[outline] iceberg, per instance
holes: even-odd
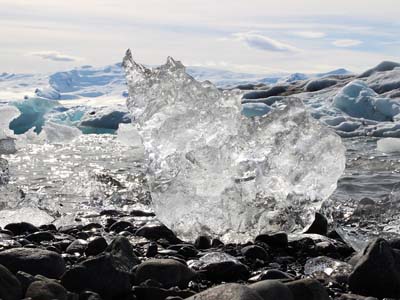
[[[38,137],[52,144],[60,144],[67,143],[71,141],[83,133],[78,129],[77,128],[59,124],[51,122],[45,122],[47,123],[43,126],[43,130]]]
[[[333,100],[333,106],[341,110],[350,116],[358,118],[361,118],[379,121],[392,121],[396,115],[400,113],[400,103],[392,99],[380,96],[364,82],[359,80],[355,80],[346,85],[343,89],[339,91]]]
[[[381,152],[387,153],[400,152],[400,138],[384,138],[377,141],[377,150]]]
[[[20,115],[16,118],[10,123],[10,127],[14,132],[16,134],[22,134],[26,132],[31,128],[35,128],[35,132],[40,133],[45,122],[45,115],[55,108],[60,105],[57,101],[40,98],[29,98],[22,101],[17,101],[10,103],[20,110]]]
[[[221,238],[224,242],[243,242],[265,232],[282,230],[291,231],[301,230],[312,222],[314,214],[335,189],[338,180],[345,168],[345,149],[339,136],[310,116],[300,99],[287,97],[265,116],[248,118],[241,115],[241,94],[236,91],[221,91],[209,82],[199,82],[186,73],[183,64],[169,57],[166,64],[154,69],[149,69],[135,62],[129,50],[123,61],[129,90],[127,105],[146,150],[147,174],[153,207],[159,220],[175,232],[182,239],[193,240],[201,233]]]

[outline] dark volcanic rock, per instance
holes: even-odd
[[[0,299],[7,300],[17,300],[21,299],[22,295],[22,288],[20,283],[16,277],[6,268],[4,266],[0,265]]]
[[[176,260],[170,259],[151,259],[144,262],[137,267],[135,277],[135,282],[139,284],[149,279],[155,280],[160,283],[163,287],[168,288],[176,286],[182,287],[186,287],[189,281],[190,281],[196,277],[196,273],[184,264]]]
[[[67,292],[63,286],[53,281],[36,281],[31,284],[27,289],[25,297],[34,300],[67,300],[68,298]]]
[[[318,234],[326,236],[328,232],[328,222],[326,218],[321,214],[317,212],[316,214],[315,212],[315,217],[313,222],[303,233]]]
[[[156,300],[163,300],[168,298],[166,297],[178,297],[178,299],[185,299],[189,297],[194,295],[194,292],[188,290],[166,289],[155,287],[140,286],[138,287],[134,287],[133,289],[133,293],[136,297],[137,300],[149,300],[147,299]]]
[[[250,273],[247,267],[243,264],[239,262],[231,261],[223,261],[221,262],[211,263],[201,268],[199,272],[203,275],[209,280],[213,282],[233,282],[239,280],[248,280]]]
[[[11,231],[14,235],[21,235],[27,233],[33,233],[39,231],[39,229],[35,226],[29,223],[23,222],[19,222],[21,223],[11,223],[5,226],[4,228]]]
[[[250,288],[243,285],[237,284],[225,284],[207,290],[186,299],[189,300],[263,300],[263,298]],[[270,299],[273,300],[275,299]]]
[[[209,236],[202,235],[196,238],[194,245],[197,249],[201,250],[208,249],[211,247],[211,240]]]
[[[287,234],[283,232],[278,232],[280,233],[268,234],[261,234],[256,237],[255,240],[256,244],[258,242],[267,244],[268,246],[282,248],[286,248],[288,245],[288,238]]]
[[[88,242],[84,240],[80,239],[77,239],[74,241],[67,247],[65,252],[71,254],[77,253],[82,254],[84,253],[87,248],[88,244]]]
[[[110,253],[114,258],[115,259],[119,261],[120,265],[124,266],[125,270],[129,272],[136,265],[140,263],[140,261],[135,254],[133,250],[133,247],[129,241],[126,237],[118,237],[113,240],[111,244],[107,247],[106,252]]]
[[[283,300],[293,300],[293,296],[289,288],[278,280],[265,280],[250,285],[249,287],[253,290],[257,292],[264,300],[272,300],[276,299]]]
[[[312,279],[302,279],[298,280],[285,284],[290,290],[295,300],[331,300],[326,289],[320,282]]]
[[[45,241],[53,241],[55,238],[53,234],[49,232],[45,231],[39,231],[41,232],[36,232],[28,235],[26,238],[28,240],[35,243],[39,243]]]
[[[93,237],[88,240],[88,244],[86,250],[85,249],[85,254],[88,256],[94,256],[99,254],[106,250],[106,247],[107,249],[108,245],[104,237]]]
[[[393,250],[385,240],[381,239],[377,239],[370,244],[365,250],[363,255],[359,260],[349,278],[349,286],[351,291],[362,295],[373,296],[380,298],[400,298],[400,255],[397,250]]]
[[[41,249],[21,248],[15,248],[0,252],[0,263],[6,267],[12,272],[23,271],[33,275],[39,274],[51,278],[59,278],[65,271],[65,263],[62,257],[58,253]]]
[[[150,240],[153,240],[164,239],[172,243],[177,243],[181,242],[176,236],[173,232],[164,225],[160,224],[149,224],[140,228],[136,231],[136,235],[144,237]]]
[[[268,253],[261,247],[257,245],[250,245],[241,249],[241,253],[248,259],[259,259],[264,261],[268,260]]]
[[[130,277],[130,273],[126,271],[126,267],[124,266],[110,254],[103,254],[101,255],[87,260],[78,265],[76,265],[66,272],[61,279],[63,286],[67,288],[70,291],[78,293],[82,292],[86,290],[91,290],[99,294],[106,300],[126,296],[131,291]]]

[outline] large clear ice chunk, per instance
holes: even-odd
[[[337,181],[345,169],[345,149],[339,137],[329,129],[312,118],[300,100],[292,97],[284,100],[265,116],[248,118],[241,115],[241,95],[234,91],[221,91],[209,82],[198,82],[185,72],[185,66],[169,57],[166,64],[154,69],[149,69],[135,62],[129,50],[124,60],[129,93],[127,104],[145,148],[148,167],[147,174],[154,209],[159,219],[184,239],[191,240],[201,233],[220,237],[224,241],[244,241],[262,232],[282,230],[293,231],[302,229],[312,221],[314,213],[336,188]]]

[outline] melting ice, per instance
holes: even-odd
[[[288,98],[278,103],[267,116],[248,118],[241,115],[241,95],[233,92],[222,92],[209,82],[198,82],[185,72],[185,66],[169,57],[165,65],[151,70],[134,62],[129,50],[124,60],[130,96],[127,103],[145,147],[148,166],[148,177],[154,208],[158,218],[182,238],[192,240],[201,233],[219,237],[226,241],[243,241],[262,232],[283,230],[288,231],[299,230],[311,222],[314,213],[336,188],[337,181],[343,172],[345,165],[345,149],[339,137],[332,131],[311,117],[300,100],[293,98]]]

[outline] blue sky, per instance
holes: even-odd
[[[99,66],[119,62],[127,48],[131,48],[137,60],[147,64],[161,64],[169,54],[187,65],[205,66],[241,72],[258,73],[300,72],[322,72],[342,67],[358,72],[368,68],[384,60],[400,61],[400,0],[338,0],[334,1],[310,0],[248,0],[244,1],[210,0],[171,0],[167,1],[153,0],[0,0],[1,7],[0,14],[0,72],[51,72],[87,64]]]

